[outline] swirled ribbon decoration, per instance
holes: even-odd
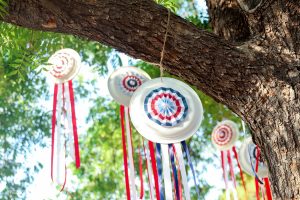
[[[49,65],[47,67],[49,76],[55,81],[54,88],[53,105],[52,118],[52,130],[51,165],[51,179],[61,185],[63,190],[66,183],[66,170],[65,156],[68,155],[75,160],[76,168],[80,168],[80,159],[77,128],[75,109],[75,101],[73,89],[72,80],[76,75],[80,68],[80,57],[78,53],[71,49],[63,49],[54,53],[48,60]],[[61,174],[65,174],[63,179]],[[68,143],[69,148],[68,149],[66,143]],[[65,173],[62,172],[64,168]],[[65,163],[63,166],[62,163]]]
[[[118,102],[120,105],[129,106],[130,99],[133,94],[142,84],[151,79],[149,75],[147,73],[140,69],[136,67],[128,66],[130,67],[121,67],[114,71],[110,76],[108,80],[108,88],[110,93],[114,100]]]
[[[247,195],[246,185],[245,184],[244,180],[244,176],[240,166],[239,158],[234,145],[238,138],[239,134],[238,129],[235,123],[229,120],[225,120],[217,124],[213,130],[211,138],[213,144],[221,153],[221,164],[225,186],[226,192],[226,198],[228,199],[230,195],[229,196],[229,192],[231,189],[235,198],[237,193],[236,186],[237,188],[234,170],[233,159],[231,154],[232,152],[236,161],[239,169],[242,182],[246,195]],[[229,187],[228,175],[227,166],[229,167],[229,171],[232,182],[234,187]]]
[[[212,135],[212,142],[217,149],[222,150],[226,150],[231,149],[234,145],[237,139],[238,139],[238,134],[239,136],[238,130],[234,122],[228,120],[224,120],[218,124],[217,125],[213,130]]]
[[[258,147],[253,142],[251,137],[249,137],[244,140],[238,153],[239,154],[240,164],[242,169],[248,174],[255,177],[256,193],[256,198],[259,199],[259,190],[260,186],[264,186],[266,190],[266,195],[268,200],[271,200],[272,198],[269,180],[268,179],[268,169],[266,165],[263,162],[260,156],[260,151]]]
[[[157,198],[169,200],[173,200],[172,187],[172,179],[174,183],[174,193],[175,199],[180,199],[182,194],[181,189],[181,180],[179,176],[181,174],[184,187],[185,198],[190,200],[190,191],[187,184],[186,172],[184,166],[182,152],[180,145],[175,148],[172,144],[183,142],[197,132],[203,117],[203,111],[202,104],[197,94],[193,89],[183,82],[172,78],[161,77],[147,81],[143,84],[134,92],[130,102],[130,114],[133,125],[140,134],[150,141],[157,143],[156,148],[156,157],[157,163],[153,158],[153,168],[155,180],[159,184],[155,184],[156,190],[159,189],[156,193]],[[165,195],[161,193],[163,189],[162,184],[163,179]],[[153,146],[151,150],[153,153]],[[158,177],[156,174],[158,170]]]
[[[108,88],[110,93],[114,100],[120,104],[121,125],[122,129],[122,139],[123,151],[124,169],[127,200],[132,199],[134,200],[138,198],[136,192],[134,162],[133,158],[134,148],[132,142],[131,127],[130,123],[129,110],[129,104],[131,97],[136,90],[146,81],[150,80],[150,76],[142,70],[135,67],[121,67],[113,72],[110,76],[108,80]],[[128,148],[126,148],[126,143],[125,138],[127,141]],[[127,160],[127,155],[128,157],[128,163]]]

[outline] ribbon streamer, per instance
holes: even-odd
[[[72,80],[70,80],[69,82],[68,80],[69,88],[70,100],[71,108],[72,122],[74,142],[75,154],[75,158],[76,168],[79,168],[80,166],[80,159],[79,146],[78,139],[77,126],[76,122],[75,105],[75,101],[73,89],[72,82]]]
[[[139,147],[139,166],[140,182],[140,189],[141,187],[140,192],[140,199],[143,199],[144,195],[144,191],[143,178],[143,162],[142,160],[141,151]]]
[[[182,150],[180,143],[175,143],[174,145],[175,147],[177,156],[180,169],[182,180],[184,191],[185,196],[185,200],[189,200],[191,199],[190,194],[190,190],[188,184],[186,171],[184,163],[183,155]]]
[[[125,178],[125,182],[126,190],[127,200],[130,200],[130,188],[128,172],[128,166],[127,155],[126,142],[125,133],[124,116],[124,107],[122,104],[120,107],[120,117],[121,121],[122,137],[123,156],[124,168]]]
[[[55,84],[54,87],[53,103],[52,116],[52,135],[51,152],[51,178],[53,182],[53,173],[54,157],[54,147],[55,135],[56,119],[57,102],[58,94],[58,84]]]
[[[181,143],[185,153],[190,167],[192,171],[194,182],[198,198],[199,200],[200,198],[200,193],[198,187],[198,185],[196,179],[196,175],[193,164],[192,165],[192,161],[190,155],[189,150],[185,141],[182,141]]]
[[[177,171],[175,161],[175,157],[173,149],[173,145],[171,144],[169,144],[168,147],[169,147],[169,151],[171,163],[173,174],[175,186],[175,191],[176,199],[179,200],[180,200],[179,184]]]
[[[163,200],[164,198],[163,187],[162,182],[163,184],[162,166],[161,148],[161,147],[160,143],[156,143],[156,157],[158,172],[159,179],[159,183],[160,199]]]
[[[259,200],[260,200],[259,193],[259,186],[258,177],[255,177],[255,181],[256,195],[256,199]],[[256,160],[255,171],[257,174],[259,163],[260,151],[258,147],[257,147],[256,151],[257,149]]]
[[[136,194],[137,196],[135,185],[135,172],[134,168],[133,153],[133,146],[131,140],[130,125],[128,107],[125,106],[125,131],[127,139],[128,149],[129,166],[129,170],[130,174],[129,173],[130,181],[131,190],[132,192],[131,196],[134,200],[138,199],[137,198]]]
[[[149,141],[148,143],[150,152],[151,161],[154,177],[155,186],[156,196],[157,200],[160,200],[159,182],[158,179],[158,172],[156,162],[154,146],[153,142]]]
[[[239,161],[238,156],[236,149],[236,148],[234,145],[232,148],[234,155],[235,159],[236,159],[240,174],[243,186],[245,193],[245,195],[247,195],[247,191],[245,182],[242,169],[241,168]]]
[[[269,179],[268,178],[264,178],[264,180],[266,191],[267,198],[268,200],[272,200],[272,195],[270,186]]]
[[[148,151],[147,152],[145,146],[144,141],[144,139],[143,141],[143,145],[144,151],[146,158],[146,165],[148,177],[150,192],[150,196],[151,200],[154,200],[154,188],[153,179],[153,175],[150,165],[151,167],[150,157]]]
[[[162,153],[163,169],[164,180],[165,194],[166,200],[171,200],[173,199],[172,194],[172,183],[171,179],[169,165],[170,167],[169,156],[169,152],[168,145],[166,144],[161,144],[162,149]]]
[[[236,188],[236,183],[234,171],[232,161],[230,150],[227,150],[227,155],[229,167],[230,168],[231,180],[232,180],[234,184],[234,188]]]

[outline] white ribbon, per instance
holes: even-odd
[[[164,177],[165,195],[165,200],[171,200],[173,199],[172,190],[172,185],[170,173],[170,168],[169,151],[168,144],[161,144],[162,154],[163,172]]]
[[[54,142],[54,147],[56,147],[54,150],[54,156],[56,156],[56,158],[54,160],[55,164],[53,165],[57,167],[52,170],[56,170],[56,177],[54,178],[58,184],[62,185],[64,182],[64,171],[65,165],[62,165],[63,162],[65,158],[63,148],[61,148],[65,145],[62,142],[62,135],[61,125],[62,105],[62,84],[58,84],[58,93],[57,100],[58,98],[57,111],[57,119],[56,124],[57,122],[56,128]]]
[[[72,115],[70,99],[70,96],[69,87],[67,83],[64,84],[65,90],[65,100],[67,124],[66,125],[66,132],[68,136],[68,139],[69,153],[72,159],[75,161],[75,154],[74,139],[73,132]]]
[[[191,199],[190,196],[190,192],[188,184],[186,171],[184,163],[183,155],[181,145],[180,143],[175,143],[174,146],[175,144],[176,153],[178,160],[179,165],[182,179],[183,186],[184,188],[185,200],[189,200]]]
[[[135,181],[134,164],[132,150],[133,149],[131,141],[130,125],[128,107],[125,106],[125,126],[127,139],[128,149],[129,164],[129,168],[130,174],[129,172],[130,178],[130,182],[131,194],[132,199],[135,200],[137,199],[137,194],[136,192]]]

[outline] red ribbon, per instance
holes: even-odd
[[[153,142],[149,141],[148,141],[150,153],[151,161],[153,172],[155,184],[155,187],[157,200],[160,200],[160,196],[159,185],[158,173],[156,163],[155,153],[154,146]]]
[[[257,174],[259,164],[260,150],[257,146],[256,151],[257,149],[256,160],[255,171]],[[258,177],[256,177],[255,180],[256,196],[256,199],[259,200],[260,200],[259,191],[259,186]]]
[[[242,182],[245,192],[245,195],[247,193],[246,186],[243,174],[243,172],[240,165],[237,152],[236,149],[236,148],[234,145],[232,148],[234,154],[235,160],[236,158],[237,164],[239,169]]]
[[[226,189],[228,188],[228,184],[227,181],[226,176],[225,172],[226,174],[225,167],[225,158],[224,151],[221,151],[221,163],[223,174],[223,176],[224,180]]]
[[[53,165],[54,161],[53,163],[54,157],[54,143],[56,120],[56,113],[57,103],[58,89],[58,85],[56,84],[55,83],[54,88],[53,102],[52,119],[52,136],[51,153],[51,178],[53,182]]]
[[[124,107],[122,104],[120,107],[121,128],[122,130],[122,138],[123,156],[124,167],[125,179],[125,184],[126,188],[127,200],[130,200],[130,189],[128,173],[128,164],[127,157],[126,142],[125,133],[124,116]]]
[[[269,179],[268,178],[264,178],[264,180],[266,191],[267,198],[268,200],[272,200],[272,195],[270,185]]]
[[[144,191],[143,178],[143,164],[142,160],[141,151],[139,147],[139,165],[140,181],[140,186],[141,190],[140,193],[140,199],[143,199],[144,195]]]
[[[227,150],[227,154],[228,162],[230,169],[231,178],[234,184],[235,189],[236,187],[236,182],[234,172],[232,161],[231,156],[230,150]]]
[[[73,134],[74,140],[75,156],[76,168],[79,168],[80,166],[80,159],[79,146],[78,141],[77,126],[76,122],[75,105],[75,101],[73,89],[72,82],[72,80],[68,81],[69,85],[70,100],[71,108],[72,120]]]

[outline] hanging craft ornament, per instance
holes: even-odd
[[[121,67],[113,72],[110,76],[108,80],[108,88],[111,95],[118,103],[125,106],[129,106],[129,104],[131,97],[137,88],[141,86],[146,81],[150,80],[150,76],[145,72],[142,70],[135,67]]]
[[[110,76],[108,80],[108,88],[111,95],[120,105],[120,110],[122,134],[123,158],[124,162],[124,166],[125,180],[127,200],[132,199],[137,199],[137,196],[135,182],[135,174],[133,156],[134,148],[133,148],[131,131],[129,115],[129,104],[131,97],[135,91],[139,87],[147,81],[150,80],[150,76],[142,70],[135,67],[121,67],[113,72]],[[127,142],[127,147],[125,146]]]
[[[238,138],[238,130],[234,122],[228,120],[224,120],[215,127],[212,133],[212,142],[217,149],[220,150],[227,150],[232,148]]]
[[[198,129],[203,117],[203,110],[201,102],[197,94],[187,84],[172,78],[167,78],[158,78],[148,81],[139,88],[137,90],[132,97],[130,104],[131,109],[130,114],[133,124],[139,133],[152,142],[168,144],[180,142],[185,140],[192,136]]]
[[[236,159],[238,167],[239,168],[243,186],[246,194],[247,194],[247,192],[244,177],[241,168],[238,155],[236,149],[234,145],[238,138],[239,134],[238,128],[237,127],[235,123],[229,120],[224,120],[216,125],[216,126],[213,130],[211,138],[213,145],[220,151],[221,155],[221,164],[223,172],[223,178],[225,183],[226,193],[226,199],[230,199],[230,196],[229,191],[232,190],[234,199],[237,199],[236,181],[234,171],[232,153],[233,153],[235,159]],[[232,182],[228,182],[228,173],[227,169],[229,166],[229,171],[231,179]],[[233,184],[233,186],[229,185],[229,183],[234,183]]]
[[[81,63],[79,54],[75,51],[71,49],[61,49],[49,58],[47,69],[49,75],[54,82],[53,110],[52,117],[52,136],[51,159],[51,179],[62,186],[61,191],[65,187],[67,175],[66,170],[66,156],[68,155],[75,160],[76,168],[80,168],[80,160],[78,139],[76,119],[75,108],[75,101],[72,83],[72,79],[76,76],[80,68],[80,63]]]
[[[260,150],[257,145],[254,144],[250,136],[244,140],[244,141],[240,148],[239,153],[240,163],[243,170],[248,174],[255,177],[256,193],[256,198],[259,199],[259,191],[261,187],[263,195],[263,197],[266,190],[266,195],[268,200],[271,200],[272,198],[269,180],[268,179],[268,169],[266,165],[263,162],[260,155]]]
[[[182,180],[184,191],[185,199],[190,200],[190,191],[188,186],[182,148],[186,155],[194,176],[195,184],[197,185],[193,166],[190,158],[185,140],[192,136],[198,129],[201,123],[203,116],[203,111],[202,104],[197,94],[186,84],[178,80],[171,78],[160,77],[155,79],[149,80],[137,89],[131,98],[130,105],[130,114],[133,125],[140,134],[149,140],[150,154],[155,152],[153,142],[156,142],[156,158],[154,155],[151,157],[153,165],[154,177],[159,183],[154,185],[158,191],[156,194],[158,199],[173,199],[173,196],[179,200],[182,193],[180,181]],[[172,193],[172,179],[174,184],[174,196]],[[162,183],[163,179],[165,194],[162,193],[163,188]],[[154,175],[157,170],[158,176]],[[180,179],[179,174],[183,177]],[[172,176],[170,175],[172,170]]]

